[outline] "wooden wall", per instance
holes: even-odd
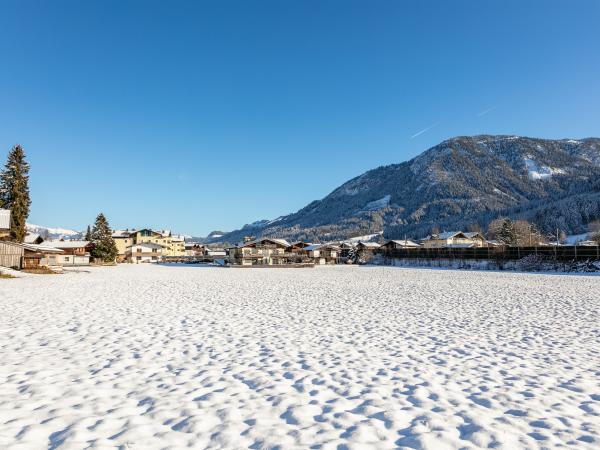
[[[24,249],[20,245],[16,244],[10,242],[0,241],[0,266],[11,268],[12,267],[16,267],[20,269],[22,264]]]

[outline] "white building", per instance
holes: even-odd
[[[128,248],[127,253],[127,260],[132,263],[157,263],[162,260],[163,252],[163,246],[153,243],[138,243],[140,244],[135,244]]]
[[[0,209],[0,241],[4,238],[8,238],[10,235],[10,223],[11,211],[4,209]]]

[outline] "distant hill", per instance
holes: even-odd
[[[269,221],[259,221],[218,237],[209,238],[208,242],[226,241],[237,242],[246,235],[280,237],[291,239],[324,240],[342,239],[384,231],[385,237],[424,236],[434,227],[447,230],[465,228],[470,224],[477,223],[485,227],[493,218],[504,215],[531,220],[547,233],[559,228],[569,234],[584,233],[587,222],[600,218],[600,138],[552,140],[513,136],[480,135],[446,140],[409,161],[373,169],[343,184],[321,200],[314,201],[295,213]]]
[[[31,224],[27,222],[26,227],[27,231],[45,236],[52,239],[78,239],[83,237],[84,233],[85,232],[81,232],[73,230],[60,228],[54,228]]]

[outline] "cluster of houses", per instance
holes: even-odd
[[[23,243],[8,242],[10,223],[10,210],[0,210],[0,266],[28,269],[34,269],[44,267],[55,268],[67,266],[90,265],[90,251],[91,247],[89,241],[75,240],[46,240],[38,234],[28,232]]]
[[[456,248],[479,247],[496,244],[487,241],[480,233],[448,232],[428,236],[424,239],[417,241],[407,239],[401,240],[390,240],[383,244],[372,242],[357,242],[347,241],[332,243],[316,244],[301,242],[290,243],[284,239],[268,238],[263,238],[256,240],[246,239],[244,243],[227,249],[229,264],[239,266],[289,265],[294,264],[314,264],[318,265],[342,263],[352,261],[352,256],[358,255],[366,259],[376,253],[385,253],[393,249],[408,248],[431,248],[452,247]]]
[[[157,231],[147,228],[115,231],[112,235],[117,249],[117,263],[143,263],[215,261],[225,265],[241,267],[262,266],[310,266],[368,261],[374,254],[393,255],[395,250],[426,248],[470,248],[499,246],[498,242],[487,240],[481,233],[456,231],[433,234],[419,240],[408,239],[390,240],[382,244],[373,242],[347,241],[329,243],[289,242],[283,239],[265,237],[258,239],[247,237],[241,244],[224,249],[210,247],[201,243],[187,242],[184,236],[174,235],[168,230]],[[36,233],[28,233],[23,243],[9,242],[10,211],[0,209],[0,266],[22,268],[80,266],[90,265],[91,242],[83,240],[46,240]]]

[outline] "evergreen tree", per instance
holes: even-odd
[[[515,227],[513,222],[507,217],[503,222],[497,236],[498,240],[506,245],[511,246],[517,245],[517,235]]]
[[[108,222],[104,215],[101,212],[97,217],[94,225],[91,231],[90,236],[93,247],[91,253],[93,257],[101,260],[104,262],[114,262],[118,252],[114,239],[112,237],[112,232]]]
[[[23,242],[26,234],[26,221],[28,217],[31,203],[28,184],[29,178],[29,165],[25,160],[25,154],[21,146],[17,144],[13,147],[9,153],[5,167],[0,176],[0,207],[11,210],[10,234],[12,239],[17,242]]]
[[[89,225],[88,224],[86,232],[84,236],[84,240],[87,241],[91,241],[92,237],[91,236],[91,229]]]

